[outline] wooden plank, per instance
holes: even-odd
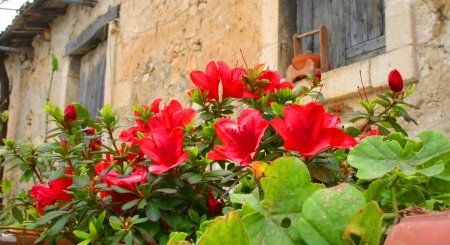
[[[368,10],[367,14],[368,26],[368,39],[371,39],[384,35],[385,24],[384,19],[384,8],[383,4],[384,0],[368,0]]]
[[[299,34],[313,30],[313,1],[307,0],[297,0],[297,33]],[[301,43],[302,49],[302,53],[306,52],[313,49],[313,39],[311,38],[306,38],[308,39],[303,39]]]
[[[367,55],[365,54],[370,53],[373,51],[385,47],[385,37],[384,35],[379,37],[365,42],[348,48],[346,50],[346,57],[347,59],[357,57],[355,56]]]
[[[119,13],[120,11],[119,6],[116,6],[110,9],[109,9],[107,13],[99,17],[97,21],[92,24],[84,31],[78,36],[74,39],[69,41],[65,49],[65,55],[82,55],[86,53],[95,48],[97,44],[101,42],[107,38],[107,24],[111,21],[119,17]]]
[[[346,64],[345,51],[346,53],[346,45],[345,41],[346,37],[345,26],[345,1],[340,0],[331,1],[330,10],[331,11],[330,22],[326,25],[328,31],[329,37],[329,64],[334,68],[342,66]]]
[[[282,72],[282,77],[287,77],[284,73],[288,67],[291,63],[291,59],[289,59],[293,57],[293,48],[292,37],[296,32],[296,21],[292,20],[296,20],[297,14],[296,1],[288,0],[280,0],[278,12],[279,12],[278,37],[279,44],[278,53],[278,57],[280,57],[278,61],[278,70]]]
[[[384,45],[383,47],[382,47],[378,49],[373,50],[369,52],[361,53],[361,54],[347,59],[347,63],[349,64],[357,62],[363,60],[371,58],[378,55],[382,54],[386,52],[385,47]]]
[[[351,33],[350,38],[350,46],[353,46],[368,40],[367,31],[368,27],[367,26],[367,0],[350,0],[350,15],[351,19],[350,24],[350,29]]]
[[[98,110],[103,106],[104,90],[104,86],[106,63],[106,42],[103,42],[94,49],[84,55],[81,59],[78,101],[86,106],[88,110],[91,117],[94,117],[98,115]]]

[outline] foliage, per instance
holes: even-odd
[[[432,131],[420,133],[417,140],[409,138],[398,120],[402,118],[407,122],[415,122],[406,111],[413,106],[404,101],[414,90],[414,86],[403,91],[403,80],[397,71],[389,78],[393,91],[378,94],[376,99],[362,98],[363,112],[355,113],[355,125],[342,129],[338,114],[326,112],[325,101],[320,92],[323,85],[320,72],[309,76],[304,87],[281,81],[279,73],[260,65],[249,68],[231,68],[222,61],[209,63],[205,71],[192,71],[190,76],[196,88],[189,92],[190,99],[201,107],[197,110],[183,107],[177,100],[168,101],[162,106],[162,99],[156,99],[149,105],[134,105],[131,126],[122,128],[114,110],[107,104],[94,120],[82,105],[73,103],[62,109],[49,103],[44,108],[55,127],[47,133],[47,143],[37,146],[6,138],[1,153],[7,160],[3,166],[22,170],[21,182],[34,183],[29,190],[20,190],[0,213],[2,226],[22,226],[43,231],[36,243],[46,239],[51,243],[62,237],[84,244],[215,244],[219,241],[226,244],[379,244],[400,210],[415,205],[434,210],[444,210],[450,205],[450,143],[442,134]],[[4,192],[11,189],[11,182],[5,179],[2,184]]]

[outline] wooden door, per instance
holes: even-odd
[[[98,110],[103,107],[104,95],[105,67],[106,69],[106,42],[102,42],[94,49],[90,51],[81,57],[80,72],[79,86],[78,97],[78,101],[84,105],[89,111],[90,116],[94,117],[98,114]]]

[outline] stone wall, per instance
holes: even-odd
[[[120,4],[120,17],[117,23],[110,23],[107,50],[108,58],[106,72],[107,82],[105,90],[105,103],[109,103],[124,117],[130,115],[130,106],[136,103],[147,104],[157,97],[162,97],[167,101],[171,98],[176,98],[187,104],[186,90],[192,87],[188,72],[194,69],[204,69],[211,59],[221,59],[233,65],[237,63],[242,64],[242,59],[239,50],[242,49],[249,63],[254,64],[259,60],[263,49],[261,35],[262,24],[260,2],[256,0],[250,1],[191,0],[171,1],[161,0],[149,1],[109,0],[100,2],[93,8],[70,5],[65,15],[59,17],[52,22],[50,32],[45,34],[49,39],[35,38],[32,44],[34,51],[26,54],[9,53],[5,62],[11,87],[10,112],[7,137],[37,144],[44,142],[45,132],[52,127],[46,124],[46,116],[42,109],[46,102],[48,93],[52,103],[63,107],[77,98],[76,84],[80,75],[71,71],[71,58],[65,55],[65,48],[68,42],[76,38],[110,8]],[[54,73],[53,83],[50,89],[51,65],[51,54],[55,55],[59,62],[59,70]],[[8,171],[5,176],[16,180],[21,177],[19,171]]]
[[[443,131],[448,136],[450,136],[450,33],[450,2],[446,0],[417,0],[414,8],[416,40],[416,48],[419,73],[417,89],[412,101],[420,106],[420,110],[414,112],[412,116],[418,120],[419,127],[412,127],[415,133],[427,129],[431,129]]]
[[[114,39],[114,47],[108,43],[107,54],[110,60],[107,74],[111,78],[107,100],[123,116],[128,116],[130,112],[130,105],[136,103],[148,104],[157,96],[165,99],[176,98],[187,103],[186,90],[192,86],[188,73],[193,69],[203,69],[211,59],[221,59],[232,64],[243,64],[239,49],[242,49],[249,63],[256,63],[261,57],[261,25],[259,1],[247,1],[189,0],[177,1],[177,5],[170,1],[99,1],[96,7],[90,8],[71,5],[65,14],[53,21],[49,40],[36,39],[33,43],[34,52],[28,55],[22,54],[10,54],[6,60],[7,70],[12,88],[8,137],[38,143],[43,142],[45,129],[45,116],[42,110],[49,92],[51,69],[51,54],[55,54],[59,61],[60,69],[55,73],[50,94],[50,102],[62,106],[76,99],[76,92],[70,86],[77,74],[70,74],[70,57],[64,55],[66,44],[77,36],[112,6],[121,5],[120,18],[110,33],[110,39]]]

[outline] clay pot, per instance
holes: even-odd
[[[313,61],[316,68],[320,68],[320,55],[318,54],[299,54],[301,55],[297,55],[292,58],[292,63],[295,69],[299,70],[303,69],[305,65],[307,60],[309,59]]]
[[[450,234],[449,230],[450,226],[450,212],[439,212],[437,213],[432,213],[413,216],[409,216],[402,218],[400,222],[392,227],[388,234],[385,245],[424,245],[422,244],[433,245],[450,244]]]
[[[29,230],[25,228],[13,227],[9,228],[8,228],[6,232],[0,234],[0,245],[4,245],[25,244],[34,244],[34,241],[40,237],[41,231]],[[58,239],[56,243],[58,245],[71,245],[75,244],[66,239],[62,238],[63,239]],[[45,245],[50,244],[46,241],[43,242],[38,244],[43,244]]]

